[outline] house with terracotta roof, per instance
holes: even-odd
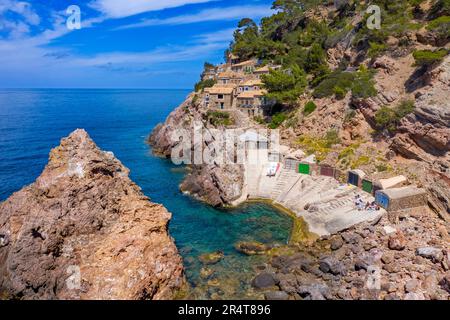
[[[225,86],[218,84],[210,88],[205,89],[205,105],[211,109],[228,110],[233,108],[234,97],[234,93],[237,85],[230,84]]]
[[[217,78],[218,80],[218,84],[222,85],[233,84],[239,84],[244,79],[244,75],[243,74],[231,71],[225,71],[221,73],[220,72]]]
[[[237,92],[240,93],[250,91],[254,91],[259,90],[262,88],[263,84],[261,80],[257,79],[252,79],[241,82],[238,86],[238,88]]]
[[[265,96],[268,93],[264,90],[252,90],[250,91],[245,91],[240,93],[237,97],[237,107],[242,111],[248,114],[248,116],[255,116],[263,114],[263,108],[267,103]]]
[[[277,70],[281,68],[281,66],[277,65],[268,65],[261,67],[254,70],[253,74],[259,79],[260,79],[262,75],[265,75],[270,73],[270,70]]]
[[[243,62],[235,64],[234,63],[231,67],[231,70],[235,72],[242,73],[250,74],[251,72],[252,74],[255,69],[257,64],[257,61],[255,60],[248,60]]]

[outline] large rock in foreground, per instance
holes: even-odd
[[[129,171],[111,153],[100,151],[84,130],[77,130],[61,141],[61,145],[51,151],[48,165],[36,182],[14,194],[6,201],[0,204],[0,295],[7,298],[42,299],[170,299],[185,283],[181,258],[173,241],[168,234],[168,225],[171,215],[163,206],[151,203],[128,177]]]

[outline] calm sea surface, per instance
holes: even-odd
[[[131,177],[154,202],[162,203],[174,214],[169,228],[184,259],[187,276],[192,288],[191,297],[200,299],[261,297],[260,293],[254,292],[249,284],[255,269],[262,261],[260,257],[248,257],[234,251],[235,242],[253,240],[269,243],[286,243],[291,229],[291,220],[266,204],[249,204],[233,210],[223,211],[209,207],[182,194],[178,187],[185,173],[183,169],[175,166],[169,161],[152,156],[145,139],[157,123],[162,122],[173,109],[184,100],[188,90],[0,90],[0,201],[34,181],[40,174],[47,162],[50,149],[58,145],[60,140],[77,128],[85,128],[98,146],[104,150],[112,151],[131,171]],[[215,273],[207,279],[200,277],[201,264],[198,260],[198,255],[222,249],[226,257],[216,265],[207,267]]]

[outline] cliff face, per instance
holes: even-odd
[[[0,293],[7,298],[42,299],[170,299],[185,283],[181,258],[167,230],[171,215],[163,206],[151,203],[128,177],[129,170],[111,153],[101,151],[83,130],[77,130],[61,141],[61,145],[51,151],[48,164],[42,174],[35,182],[16,193],[0,205]]]
[[[190,165],[191,171],[181,185],[181,190],[188,193],[202,201],[217,207],[230,205],[242,196],[244,180],[244,171],[243,166],[236,164],[219,165],[215,164],[207,165]],[[189,96],[184,102],[169,115],[164,124],[158,125],[153,131],[149,138],[149,142],[152,147],[155,154],[161,155],[167,158],[171,157],[172,149],[177,147],[179,140],[173,141],[172,136],[175,130],[184,130],[193,133],[194,122],[201,123],[204,130],[214,127],[206,121],[206,110],[202,109],[192,101],[193,96]],[[212,142],[212,138],[205,136],[202,147],[205,148],[208,144]]]

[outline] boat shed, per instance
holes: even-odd
[[[366,175],[362,170],[356,169],[348,172],[348,184],[350,184],[358,187],[362,185],[362,181],[365,177]]]
[[[414,186],[410,186],[406,187],[382,190],[378,190],[375,196],[377,204],[389,211],[395,211],[423,206],[427,204],[427,194],[425,189],[421,189]]]

